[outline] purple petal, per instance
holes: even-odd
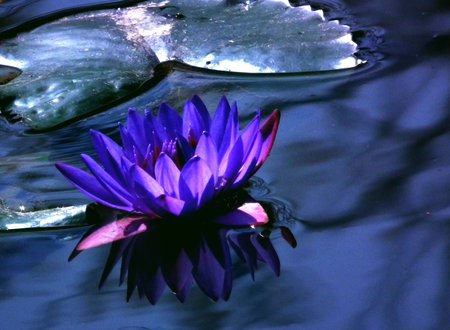
[[[99,228],[77,244],[76,250],[81,251],[99,246],[106,244],[136,235],[141,233],[147,231],[147,225],[143,222],[148,219],[140,217],[136,218],[127,217],[110,223]]]
[[[94,130],[91,130],[91,136],[92,142],[95,148],[101,164],[108,173],[119,182],[123,183],[124,179],[120,164],[121,164],[121,159],[124,153],[121,147],[111,139],[103,134]]]
[[[250,237],[254,233],[248,234],[250,233],[237,233],[239,234],[230,235],[229,238],[230,244],[237,254],[246,262],[249,267],[251,276],[254,281],[254,277],[255,278],[254,274],[257,267],[257,253],[255,248],[250,241]]]
[[[180,171],[170,157],[165,154],[166,153],[161,153],[158,158],[155,165],[155,175],[156,181],[160,183],[164,189],[165,193],[173,197],[179,198],[179,183]]]
[[[164,194],[164,190],[158,182],[144,170],[138,166],[133,166],[131,170],[133,177],[134,177],[135,187],[139,189],[138,194],[143,195],[147,195],[147,194],[156,198]]]
[[[215,223],[227,226],[256,226],[266,224],[269,220],[269,218],[263,207],[258,202],[254,201],[250,201],[245,203],[237,209],[233,210],[226,214],[222,216],[216,217],[214,220]]]
[[[222,178],[221,186],[227,186],[233,182],[238,172],[242,165],[243,157],[243,145],[242,140],[243,139],[239,138],[230,150],[224,156],[221,161],[219,167],[219,178]]]
[[[133,139],[137,148],[138,148],[139,152],[142,156],[146,154],[147,146],[150,142],[149,136],[146,134],[150,134],[155,130],[150,127],[147,129],[144,118],[136,111],[133,109],[129,109],[128,114],[127,125],[127,129],[129,134]]]
[[[129,212],[133,211],[133,207],[119,199],[113,194],[102,186],[93,175],[91,175],[77,168],[61,163],[56,163],[55,165],[60,172],[78,189],[86,195],[95,201],[106,206],[116,209],[124,211]]]
[[[230,106],[226,97],[224,95],[220,101],[217,108],[213,119],[211,123],[211,127],[210,132],[213,139],[215,143],[218,148],[221,146],[227,125],[230,112]]]
[[[246,127],[241,134],[242,142],[243,140],[244,151],[244,155],[246,155],[250,150],[253,144],[259,130],[260,118],[260,112],[258,112],[251,122]]]
[[[225,274],[225,270],[218,261],[208,246],[204,238],[203,237],[200,243],[196,258],[196,262],[194,266],[193,275],[199,288],[209,297],[215,301],[222,297]]]
[[[184,201],[167,195],[163,195],[156,198],[156,203],[165,210],[169,212],[169,213],[173,215],[178,216],[182,213],[183,209],[184,209],[185,203]]]
[[[179,300],[180,302],[184,302],[194,282],[194,280],[191,274],[188,274],[188,278],[187,278],[183,287],[177,292],[175,292],[176,296]]]
[[[195,154],[207,162],[209,168],[213,174],[215,183],[217,181],[218,171],[218,159],[217,148],[214,141],[208,132],[204,132],[201,136],[199,140],[198,144],[195,150]]]
[[[156,273],[152,276],[145,278],[142,282],[144,283],[140,284],[144,287],[145,294],[149,302],[153,305],[154,305],[158,302],[161,297],[163,293],[165,288],[165,284],[163,276],[160,269],[157,269]]]
[[[137,161],[134,152],[134,145],[135,143],[133,139],[128,132],[128,131],[120,122],[119,127],[119,129],[123,147],[123,151],[126,157],[131,161],[135,162]]]
[[[223,136],[221,138],[221,143],[218,147],[219,153],[219,159],[222,159],[229,149],[233,146],[237,139],[239,135],[239,123],[238,112],[236,102],[234,102],[231,107],[230,113],[228,117],[227,125],[224,132]]]
[[[108,190],[113,194],[125,204],[129,205],[131,208],[132,204],[131,201],[132,199],[129,193],[116,181],[101,167],[88,155],[82,154],[81,156],[86,165],[91,172],[96,178],[103,186],[104,188]]]
[[[270,116],[265,121],[260,129],[263,139],[263,141],[261,153],[257,163],[257,168],[261,167],[268,157],[273,146],[279,125],[280,119],[280,113],[278,110],[274,110]]]
[[[245,183],[255,172],[258,159],[261,152],[262,146],[262,139],[261,134],[257,131],[257,135],[248,153],[244,158],[242,166],[240,170],[231,187],[234,189],[239,187]]]
[[[194,99],[186,101],[184,109],[183,120],[183,135],[192,146],[196,145],[201,135],[205,131],[209,131],[210,121],[210,117],[204,105],[197,108],[196,104],[194,104]]]
[[[207,163],[198,156],[195,156],[190,159],[182,169],[179,184],[180,196],[186,203],[187,210],[190,211],[197,208],[210,200],[214,193],[214,182],[212,174]]]
[[[250,239],[257,252],[260,259],[269,265],[273,272],[278,276],[280,275],[280,262],[277,254],[272,244],[270,239],[262,236],[258,234],[255,234],[250,237]]]
[[[102,273],[99,285],[99,288],[101,288],[112,270],[117,263],[123,256],[126,250],[130,247],[132,241],[132,237],[119,241],[112,242],[109,254]]]
[[[165,262],[162,266],[162,272],[164,277],[167,284],[174,293],[182,292],[187,282],[191,276],[192,269],[193,267],[191,262],[186,253],[181,249],[182,250],[178,249],[170,251],[165,250],[163,254],[165,258]]]
[[[174,139],[178,136],[182,135],[183,131],[183,122],[180,116],[175,110],[165,103],[162,103],[159,110],[158,118],[161,125],[167,132],[167,134],[170,139]]]

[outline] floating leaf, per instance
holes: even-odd
[[[354,55],[357,45],[353,42],[349,27],[336,21],[328,21],[321,10],[312,10],[310,6],[292,7],[287,0],[272,0],[250,1],[230,5],[225,1],[186,1],[172,0],[158,3],[147,2],[120,10],[103,10],[74,15],[50,23],[6,41],[0,47],[0,64],[15,66],[24,72],[0,89],[0,111],[15,118],[20,117],[29,127],[39,130],[47,129],[81,116],[106,110],[134,91],[146,80],[152,78],[152,70],[158,62],[176,60],[195,66],[214,70],[253,73],[309,72],[357,67],[360,62]]]

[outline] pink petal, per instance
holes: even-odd
[[[84,239],[77,244],[76,250],[81,251],[91,248],[97,247],[106,244],[129,237],[145,232],[148,228],[144,221],[147,218],[133,218],[129,217],[123,219],[112,222],[106,225],[101,227]]]
[[[269,220],[268,216],[263,207],[257,201],[251,201],[244,204],[238,208],[222,216],[215,218],[214,221],[219,224],[229,226],[256,226],[266,224]]]

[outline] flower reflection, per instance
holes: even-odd
[[[128,299],[136,287],[140,296],[145,295],[151,303],[156,303],[167,285],[182,302],[195,281],[204,293],[214,300],[229,298],[232,285],[232,271],[230,247],[248,264],[253,277],[257,260],[267,263],[277,275],[280,267],[278,257],[269,239],[258,232],[255,227],[268,223],[269,218],[264,208],[241,188],[267,159],[274,142],[281,114],[276,110],[261,125],[259,112],[241,133],[236,104],[230,105],[224,96],[219,103],[214,118],[210,117],[207,108],[199,97],[195,96],[185,104],[183,118],[167,104],[161,104],[158,117],[147,111],[143,117],[134,110],[129,110],[127,127],[120,126],[122,147],[102,133],[91,131],[93,144],[97,152],[99,163],[83,153],[82,158],[90,173],[62,163],[55,164],[61,173],[78,189],[98,203],[87,210],[87,216],[97,224],[77,244],[71,258],[84,250],[106,244],[111,243],[111,249],[101,281],[101,285],[115,264],[121,259],[121,283],[127,277]],[[242,233],[230,230],[237,228],[246,228],[251,231]]]

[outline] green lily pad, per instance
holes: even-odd
[[[139,87],[143,82],[152,77],[152,69],[159,62],[153,53],[127,39],[127,35],[122,30],[110,17],[105,12],[92,16],[88,14],[71,16],[42,26],[28,33],[20,34],[17,38],[4,42],[0,49],[0,63],[10,65],[22,69],[22,74],[11,82],[0,87],[0,102],[2,111],[20,116],[29,127],[36,129],[47,129],[75,117],[95,111],[129,94]]]
[[[320,10],[314,11],[310,6],[292,7],[287,0],[271,0],[249,1],[232,5],[223,0],[193,1],[170,0],[157,3],[148,1],[138,5],[119,10],[101,10],[70,16],[50,23],[6,41],[0,47],[0,64],[14,66],[23,71],[17,78],[0,87],[0,112],[15,118],[21,118],[26,125],[36,130],[45,130],[86,115],[103,111],[121,102],[144,82],[152,77],[152,69],[161,61],[176,60],[194,66],[215,70],[251,73],[311,72],[351,68],[362,62],[355,57],[357,45],[353,42],[349,27],[336,21],[328,21]]]

